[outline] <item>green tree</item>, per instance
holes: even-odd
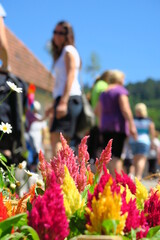
[[[86,66],[85,71],[90,74],[92,75],[90,76],[94,79],[96,76],[96,75],[100,69],[101,68],[100,63],[100,61],[98,55],[94,52],[92,52],[90,57],[90,61],[88,65]]]

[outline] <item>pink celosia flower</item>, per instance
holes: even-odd
[[[28,215],[29,225],[33,227],[37,232],[41,240],[63,240],[68,236],[69,232],[69,226],[65,212],[65,210],[63,202],[63,196],[61,190],[60,185],[56,183],[56,181],[54,173],[52,173],[51,182],[50,181],[50,186],[45,192],[43,196],[38,196],[38,197],[33,203],[33,207],[31,211]]]
[[[131,193],[135,195],[136,191],[136,186],[132,179],[126,174],[122,171],[122,175],[118,174],[115,170],[116,176],[116,183],[120,183],[121,185],[125,187],[127,184],[129,188],[131,192]]]
[[[97,158],[95,163],[96,167],[96,172],[99,174],[101,174],[103,169],[103,164],[106,164],[104,165],[108,164],[111,159],[111,152],[112,142],[113,140],[111,139],[108,143],[106,147],[102,152],[100,156],[99,161]]]
[[[52,159],[49,164],[49,169],[53,170],[55,174],[57,183],[62,184],[63,184],[64,174],[64,165],[66,165],[68,169],[70,174],[74,181],[80,193],[81,192],[82,192],[87,184],[87,169],[90,170],[90,166],[88,165],[89,155],[87,151],[87,147],[86,143],[88,137],[87,136],[82,139],[80,144],[79,147],[79,151],[78,158],[74,155],[74,151],[70,148],[62,134],[60,134],[61,144],[62,142],[62,148],[58,151],[57,156]],[[47,187],[49,183],[49,179],[47,182]]]
[[[76,186],[77,184],[77,174],[79,174],[79,167],[77,162],[77,158],[74,154],[73,150],[71,149],[67,143],[66,139],[64,138],[62,134],[60,134],[61,144],[62,142],[62,147],[57,154],[57,157],[54,157],[50,162],[52,168],[54,172],[56,177],[56,181],[61,184],[63,183],[64,175],[64,165],[66,165],[72,178],[74,179]]]
[[[87,171],[91,171],[90,166],[88,163],[89,157],[89,155],[87,151],[87,147],[86,143],[87,143],[88,136],[85,136],[81,141],[81,142],[78,149],[78,156],[79,170],[79,174],[77,174],[77,187],[80,193],[81,192],[85,189],[85,187],[87,184]]]
[[[52,171],[50,164],[48,163],[44,157],[43,153],[41,152],[43,151],[40,151],[39,156],[39,169],[42,175],[44,182],[46,182],[46,177],[47,179],[48,175],[51,175]]]
[[[85,161],[85,163],[87,163],[89,159],[89,154],[87,150],[87,144],[86,146],[87,140],[89,136],[85,136],[81,141],[81,142],[78,148],[78,162],[80,166],[81,164],[82,163],[80,162]]]
[[[77,173],[77,177],[76,181],[77,183],[77,187],[80,193],[81,192],[85,189],[85,187],[87,184],[87,177],[86,173],[87,171],[86,166],[84,161],[82,161],[81,164],[80,168],[79,172],[80,171],[78,175]]]

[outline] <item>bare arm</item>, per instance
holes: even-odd
[[[155,124],[152,122],[151,121],[149,128],[150,137],[151,141],[151,147],[153,147],[154,143],[153,145],[153,140],[155,137]]]
[[[121,95],[119,98],[120,109],[121,109],[122,114],[127,121],[128,121],[129,125],[129,129],[130,133],[133,137],[135,140],[137,137],[137,133],[133,118],[132,112],[130,106],[128,98],[129,97],[125,95]]]
[[[2,67],[3,69],[7,69],[8,63],[8,55],[7,53],[8,49],[8,45],[6,35],[5,28],[4,24],[3,17],[0,16],[0,59],[2,59],[3,63]]]
[[[67,52],[65,55],[66,72],[67,76],[64,92],[62,97],[57,108],[57,113],[56,111],[57,117],[58,118],[60,118],[66,115],[67,113],[67,106],[69,98],[69,95],[71,88],[75,75],[75,60],[72,54]]]

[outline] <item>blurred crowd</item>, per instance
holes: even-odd
[[[112,159],[108,166],[109,169],[113,176],[115,175],[115,170],[119,173],[123,170],[129,174],[134,179],[135,175],[140,181],[145,175],[154,174],[159,171],[160,155],[160,147],[159,132],[155,130],[155,125],[148,113],[147,106],[143,103],[136,103],[132,113],[129,100],[129,93],[124,86],[124,81],[125,77],[124,73],[118,70],[108,70],[96,79],[91,91],[90,97],[90,101],[97,117],[96,126],[90,130],[89,149],[90,155],[94,162],[103,148],[104,149],[109,139],[113,139],[112,152]]]
[[[37,172],[38,160],[38,155],[41,149],[45,156],[48,152],[48,145],[50,145],[50,157],[56,156],[57,152],[61,147],[60,136],[60,132],[62,132],[68,143],[75,151],[84,133],[81,137],[77,135],[77,127],[83,108],[82,89],[78,77],[82,63],[80,56],[75,46],[74,32],[70,23],[63,21],[57,23],[52,34],[51,41],[51,52],[53,60],[54,79],[53,98],[53,103],[46,109],[42,109],[41,104],[35,97],[35,88],[32,84],[28,87],[22,80],[12,74],[8,69],[7,48],[7,43],[4,30],[3,22],[1,17],[1,24],[0,45],[2,64],[0,67],[0,121],[6,123],[10,123],[13,128],[12,134],[3,137],[3,141],[0,141],[0,151],[5,155],[8,160],[8,164],[16,163],[16,165],[23,160],[27,160],[27,168],[33,172]],[[90,156],[90,162],[94,165],[96,158],[98,158],[102,150],[106,147],[109,140],[112,139],[112,158],[108,166],[110,173],[114,176],[116,170],[119,174],[123,170],[129,174],[132,178],[136,177],[141,180],[147,174],[154,174],[158,171],[160,163],[160,147],[159,132],[155,130],[155,125],[148,113],[147,106],[143,103],[137,103],[133,111],[130,106],[129,93],[125,86],[125,74],[119,70],[107,70],[97,77],[90,92],[87,96],[93,110],[96,116],[96,120],[95,124],[90,130],[85,132],[85,135],[90,135],[88,142],[88,149]],[[15,92],[10,95],[10,89],[5,82],[10,81],[23,89],[21,96]],[[45,140],[49,138],[49,142]]]

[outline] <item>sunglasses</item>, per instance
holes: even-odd
[[[64,32],[54,30],[53,33],[59,35],[63,36],[67,34]]]

